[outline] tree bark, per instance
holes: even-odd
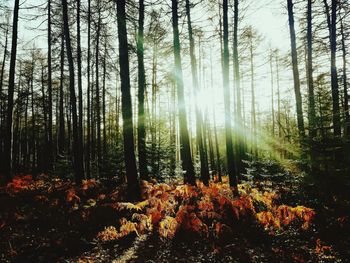
[[[128,46],[126,22],[125,0],[117,0],[117,18],[118,30],[119,52],[120,78],[121,82],[122,102],[123,131],[124,143],[124,153],[125,165],[127,180],[127,188],[129,199],[135,200],[140,198],[140,190],[137,172],[136,161],[134,149],[134,138],[132,114],[132,106],[130,88],[129,58],[128,51]]]
[[[7,116],[6,127],[5,146],[4,150],[5,154],[5,180],[9,182],[12,178],[13,160],[13,119],[14,99],[15,77],[16,62],[17,48],[18,26],[19,6],[19,0],[15,0],[13,16],[12,37],[11,55],[10,66],[9,78],[8,93]]]
[[[83,153],[80,147],[82,144],[78,141],[83,139],[79,137],[79,132],[76,99],[75,88],[74,65],[70,34],[69,30],[68,11],[67,4],[67,0],[61,0],[62,2],[63,15],[64,29],[66,48],[69,68],[70,88],[70,100],[72,116],[73,124],[73,145],[74,161],[74,165],[75,179],[77,184],[81,183],[84,176]]]
[[[88,12],[87,16],[88,22],[88,34],[87,61],[87,129],[86,150],[86,161],[85,159],[86,172],[87,178],[91,178],[91,168],[90,161],[91,155],[90,151],[91,139],[91,116],[90,95],[90,69],[91,47],[91,0],[88,0]]]
[[[95,94],[96,98],[96,114],[97,136],[97,160],[98,172],[100,176],[101,174],[102,163],[101,150],[101,118],[100,101],[100,97],[99,76],[99,44],[100,40],[101,24],[101,12],[99,4],[98,5],[98,19],[96,37],[95,59],[95,71],[96,77],[95,81],[96,85]]]
[[[145,77],[144,54],[144,13],[145,11],[144,0],[139,0],[139,13],[138,30],[137,47],[138,69],[138,142],[138,150],[139,164],[140,178],[143,180],[149,180],[147,165],[146,144],[145,114],[144,105],[145,97],[146,81]]]
[[[347,78],[347,53],[345,41],[345,35],[344,30],[343,21],[341,18],[341,41],[343,69],[343,90],[344,102],[345,122],[345,132],[347,136],[350,136],[350,122],[349,103],[348,87]]]
[[[195,174],[192,159],[190,146],[190,142],[187,123],[187,117],[185,104],[184,93],[183,73],[182,70],[180,50],[181,50],[180,44],[178,24],[178,0],[172,0],[172,15],[173,37],[174,54],[175,66],[175,78],[177,86],[178,106],[179,117],[180,135],[180,146],[181,144],[180,152],[183,170],[184,170],[184,182],[195,186]]]
[[[298,129],[300,138],[303,139],[305,134],[304,127],[303,113],[302,104],[302,99],[300,89],[300,81],[299,76],[298,61],[296,45],[296,39],[294,23],[293,4],[292,0],[287,0],[288,13],[291,44],[291,52],[293,72],[294,86],[295,98],[296,102],[297,122]]]
[[[233,41],[233,55],[234,77],[234,85],[236,93],[236,107],[237,129],[236,133],[237,139],[237,167],[238,175],[244,172],[244,165],[243,160],[245,156],[244,147],[245,149],[244,142],[244,136],[243,132],[244,130],[242,116],[242,100],[240,80],[240,73],[238,47],[238,33],[239,11],[239,0],[234,0],[234,18]]]
[[[81,149],[82,154],[84,151],[83,134],[83,101],[82,80],[82,65],[81,54],[82,56],[81,47],[81,37],[80,20],[81,4],[81,0],[77,0],[77,13],[76,17],[77,23],[77,62],[78,74],[77,78],[78,82],[78,89],[79,105],[78,103],[79,111],[79,126],[78,124],[79,130],[79,149]]]
[[[223,82],[224,96],[225,118],[225,124],[226,146],[226,150],[227,166],[230,186],[236,188],[237,188],[237,178],[235,172],[234,154],[233,150],[232,133],[231,122],[230,101],[229,76],[229,60],[228,37],[228,0],[223,0],[223,44],[224,48],[223,55]]]
[[[307,73],[308,95],[308,108],[309,130],[309,135],[312,139],[316,136],[315,117],[316,119],[315,106],[314,90],[313,75],[313,60],[312,55],[313,51],[312,46],[312,0],[308,0],[307,9]]]
[[[5,113],[4,112],[4,103],[2,99],[3,99],[3,90],[4,74],[6,63],[7,58],[8,38],[9,28],[9,24],[7,24],[5,35],[5,41],[3,58],[1,67],[0,82],[0,100],[1,98],[0,105],[0,156],[2,159],[4,140],[3,142],[4,122],[5,117],[3,117]],[[1,164],[0,169],[1,171],[2,166]]]
[[[51,30],[51,0],[48,0],[48,31],[47,29],[48,37],[47,43],[48,47],[48,55],[47,59],[48,67],[48,148],[47,152],[48,156],[48,166],[51,171],[53,168],[53,140],[52,125],[53,121],[52,110],[52,48],[51,41],[52,43]]]
[[[333,113],[333,129],[335,137],[341,137],[341,123],[340,118],[339,97],[339,89],[337,72],[336,59],[336,52],[337,48],[336,37],[337,37],[336,32],[336,27],[337,19],[336,15],[337,11],[337,0],[332,0],[331,15],[330,41],[331,57],[331,83],[332,91]]]
[[[255,87],[254,78],[255,74],[254,69],[254,62],[253,41],[253,31],[251,27],[250,29],[249,49],[250,51],[250,60],[251,90],[251,125],[252,133],[251,131],[252,137],[252,154],[254,158],[258,158],[257,138],[257,126],[256,113],[255,92]]]
[[[195,55],[195,45],[193,35],[192,25],[191,18],[190,4],[189,0],[186,0],[186,10],[188,30],[190,46],[190,55],[191,63],[192,81],[194,90],[195,104],[196,126],[196,136],[198,148],[199,150],[201,170],[201,179],[205,185],[209,185],[209,170],[205,151],[204,147],[203,132],[202,133],[203,125],[203,121],[202,116],[200,110],[198,106],[198,99],[199,87],[197,67],[197,63]]]
[[[61,44],[60,65],[60,78],[59,99],[59,121],[58,142],[58,154],[62,156],[64,154],[65,148],[65,129],[64,108],[64,55],[65,51],[64,44],[64,32],[62,32],[61,37]]]

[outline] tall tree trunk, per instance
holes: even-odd
[[[88,0],[88,15],[87,13],[88,19],[88,38],[87,59],[87,130],[86,151],[86,156],[85,160],[86,164],[86,170],[87,178],[91,178],[91,170],[90,159],[91,155],[90,151],[91,143],[91,115],[90,94],[90,69],[91,47],[91,0]]]
[[[102,163],[101,150],[101,120],[100,101],[100,97],[99,76],[99,46],[101,27],[101,12],[99,4],[98,5],[98,20],[96,36],[95,61],[95,67],[96,81],[95,79],[96,87],[95,93],[96,99],[96,114],[97,136],[97,161],[99,177],[101,174]]]
[[[350,122],[349,103],[348,99],[349,97],[348,93],[347,72],[347,58],[346,60],[347,53],[345,41],[345,36],[343,23],[343,19],[341,19],[341,40],[343,69],[343,85],[344,101],[345,121],[345,132],[347,136],[350,136]]]
[[[58,142],[58,154],[62,156],[64,154],[65,150],[65,129],[64,108],[64,55],[65,51],[64,44],[64,32],[62,32],[61,37],[61,45],[60,66],[60,77],[59,98],[59,121]]]
[[[69,67],[70,87],[70,101],[72,114],[73,124],[73,144],[74,160],[74,164],[75,180],[79,185],[84,177],[83,153],[80,147],[82,144],[78,141],[83,139],[79,137],[78,121],[77,110],[75,89],[74,70],[74,65],[69,27],[68,15],[67,0],[62,0],[63,17],[66,48]]]
[[[151,159],[152,171],[154,175],[157,174],[156,167],[156,160],[155,156],[156,148],[156,116],[156,103],[157,83],[157,44],[154,39],[154,44],[152,58],[152,92],[151,103],[152,107],[151,128]]]
[[[7,111],[6,131],[5,142],[5,146],[4,150],[5,154],[5,180],[9,182],[12,178],[12,170],[13,138],[13,117],[14,99],[15,77],[16,62],[17,48],[18,26],[19,4],[19,0],[15,0],[13,16],[12,37],[11,57],[10,64],[9,80],[8,91],[7,106],[8,104]]]
[[[272,133],[272,138],[274,138],[275,132],[275,117],[274,100],[274,86],[273,69],[273,55],[271,50],[270,59],[270,69],[271,87],[271,112],[272,124],[272,128],[271,135]]]
[[[0,80],[0,127],[0,158],[2,158],[3,151],[3,147],[4,141],[3,142],[4,123],[4,110],[3,91],[4,74],[6,63],[7,58],[8,38],[9,28],[9,24],[6,25],[5,40],[4,51],[2,63],[1,67]],[[2,166],[1,164],[0,169],[1,171]]]
[[[145,10],[144,4],[144,0],[139,0],[139,11],[138,30],[137,47],[138,69],[138,142],[138,150],[139,164],[140,178],[143,180],[149,180],[147,165],[146,144],[145,114],[144,106],[146,83],[145,75],[144,56],[144,14]]]
[[[254,158],[258,158],[257,138],[257,130],[256,111],[255,94],[254,71],[254,55],[253,51],[252,34],[250,37],[250,48],[249,46],[250,52],[250,62],[251,82],[251,119],[252,139],[252,154]]]
[[[127,180],[127,188],[129,199],[140,199],[140,190],[137,172],[136,161],[134,147],[134,138],[132,114],[132,108],[130,88],[129,58],[128,53],[128,46],[126,22],[125,0],[117,0],[117,19],[118,29],[119,51],[120,78],[121,80],[122,104],[123,129],[124,145],[124,153],[125,165]]]
[[[48,145],[48,128],[47,110],[47,103],[45,93],[45,75],[44,70],[45,66],[42,62],[41,67],[41,87],[42,103],[43,117],[44,131],[44,135],[45,137],[44,142],[45,146]],[[48,158],[45,153],[43,162],[43,171],[46,172],[48,171]]]
[[[242,161],[244,158],[244,136],[243,132],[242,109],[242,104],[240,80],[240,73],[238,49],[238,33],[239,11],[239,0],[234,0],[234,19],[233,42],[233,55],[234,77],[234,84],[236,95],[236,107],[237,129],[236,133],[238,138],[237,139],[237,166],[238,175],[244,172],[244,164]]]
[[[25,108],[24,121],[24,133],[23,148],[24,150],[22,151],[23,155],[23,166],[24,170],[27,170],[28,166],[29,152],[28,141],[28,114],[29,96],[29,87],[27,84],[27,87],[25,91],[26,93],[25,103],[24,110]]]
[[[48,138],[47,121],[47,110],[46,112],[47,107],[47,103],[45,93],[45,75],[44,71],[45,67],[42,63],[41,66],[41,89],[42,101],[43,117],[43,121],[45,136],[45,145],[47,145]]]
[[[337,72],[336,59],[336,51],[337,47],[336,38],[337,37],[336,32],[336,28],[337,20],[336,22],[337,4],[337,0],[332,0],[331,15],[330,41],[331,57],[331,83],[332,91],[333,113],[333,124],[334,136],[339,137],[341,136],[341,123],[340,118],[339,97],[339,89]]]
[[[279,63],[278,59],[279,59],[278,51],[276,51],[275,64],[276,62],[276,72],[277,90],[277,115],[278,131],[278,135],[280,139],[282,136],[282,131],[281,114],[281,107],[280,90],[280,84],[279,67]]]
[[[32,142],[31,146],[32,154],[31,171],[34,177],[35,177],[36,173],[36,161],[37,163],[36,156],[36,120],[35,105],[34,100],[35,102],[34,95],[34,56],[32,59],[30,78],[30,82],[28,83],[30,87],[31,99],[31,111],[32,115],[31,118],[32,138]]]
[[[102,88],[103,86],[102,93],[102,115],[103,135],[103,160],[105,160],[107,152],[107,135],[106,116],[106,81],[107,67],[106,62],[108,54],[107,51],[107,35],[105,38],[104,48],[103,67],[103,81]]]
[[[175,176],[176,162],[176,124],[177,126],[176,119],[176,89],[175,84],[173,81],[171,84],[171,115],[170,119],[172,124],[171,126],[170,133],[170,146],[172,150],[171,149],[170,166],[170,173],[172,177]]]
[[[14,147],[13,154],[14,172],[18,172],[21,164],[21,143],[22,145],[21,133],[21,107],[16,106],[16,116],[15,118],[16,122],[14,130],[14,144],[13,149]],[[21,89],[21,78],[22,74],[21,63],[20,61],[20,68],[18,76],[18,93],[22,92]]]
[[[223,0],[223,44],[224,48],[223,55],[223,82],[224,96],[225,118],[225,126],[226,144],[226,148],[227,166],[230,186],[237,188],[237,178],[235,172],[234,154],[233,149],[232,134],[231,123],[230,100],[229,75],[229,60],[228,37],[228,0]]]
[[[195,174],[192,159],[190,146],[190,142],[187,124],[187,117],[185,103],[184,94],[183,71],[182,73],[181,56],[180,51],[181,51],[179,35],[178,22],[178,0],[172,0],[172,15],[173,37],[174,54],[175,66],[175,78],[177,86],[178,106],[179,117],[180,135],[180,139],[181,149],[180,147],[182,165],[185,175],[184,182],[195,186]]]
[[[307,73],[308,95],[308,109],[309,129],[310,137],[313,138],[316,136],[315,117],[316,119],[315,106],[314,90],[313,77],[313,60],[312,55],[313,51],[312,46],[312,0],[308,0],[307,9]]]
[[[198,104],[199,85],[198,80],[197,63],[195,55],[195,46],[192,29],[191,14],[190,8],[190,4],[189,0],[186,0],[186,10],[188,30],[189,35],[190,49],[191,66],[192,76],[192,81],[194,90],[195,104],[196,126],[196,135],[197,143],[199,150],[201,170],[201,179],[205,185],[209,185],[209,170],[205,151],[204,146],[203,133],[202,135],[203,126],[203,122],[201,113]]]
[[[78,89],[79,105],[78,103],[79,111],[79,126],[78,124],[79,130],[79,149],[81,149],[82,155],[84,151],[83,138],[83,108],[83,101],[82,80],[82,68],[81,53],[82,55],[81,48],[81,37],[80,20],[81,0],[77,0],[77,13],[76,17],[77,25],[77,64],[78,74],[77,78],[78,82]]]
[[[52,111],[52,53],[52,49],[51,45],[52,39],[51,34],[51,0],[48,0],[48,31],[47,29],[48,38],[47,42],[48,48],[48,55],[47,59],[48,67],[48,147],[47,151],[48,157],[48,166],[50,170],[53,169],[53,141],[52,126],[53,120]]]
[[[287,0],[288,13],[291,44],[291,52],[293,72],[294,86],[295,98],[296,102],[297,122],[298,129],[300,138],[303,139],[305,134],[304,127],[303,113],[302,104],[302,99],[300,89],[300,83],[298,65],[298,61],[296,43],[296,39],[294,23],[293,4],[292,0]]]

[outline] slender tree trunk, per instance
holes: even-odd
[[[28,167],[29,152],[28,151],[29,147],[28,146],[28,111],[29,97],[28,93],[29,93],[28,87],[27,86],[26,93],[25,107],[24,126],[24,143],[23,149],[24,147],[23,154],[23,167],[25,171]]]
[[[223,0],[223,44],[224,48],[223,55],[223,83],[224,95],[225,117],[225,124],[226,146],[226,152],[228,173],[230,185],[232,187],[237,187],[237,178],[235,172],[234,153],[233,149],[232,134],[231,122],[230,101],[229,74],[229,60],[228,37],[228,0]]]
[[[239,11],[239,0],[234,0],[234,19],[233,42],[233,55],[234,77],[234,85],[236,93],[236,107],[237,129],[236,133],[238,138],[237,139],[237,162],[238,168],[237,166],[238,175],[244,172],[244,163],[241,161],[245,158],[244,147],[245,149],[244,142],[244,134],[242,116],[242,100],[240,80],[239,54],[238,53],[238,33]]]
[[[48,31],[47,29],[48,37],[47,43],[48,47],[48,56],[47,60],[48,66],[48,147],[47,151],[48,157],[48,166],[51,171],[53,168],[53,142],[52,125],[53,121],[52,110],[52,53],[52,49],[51,44],[52,40],[51,33],[51,0],[48,0]]]
[[[2,99],[3,99],[3,90],[4,74],[6,63],[7,57],[8,41],[9,25],[7,25],[6,28],[5,37],[5,41],[3,58],[1,67],[0,82],[0,129],[0,158],[2,158],[4,141],[3,142],[4,122],[4,103]],[[2,169],[2,165],[0,165],[0,172]]]
[[[82,144],[78,141],[83,139],[79,137],[78,121],[77,112],[76,97],[75,90],[74,69],[74,65],[69,27],[68,15],[67,0],[62,0],[63,17],[64,27],[65,40],[67,53],[67,57],[69,66],[70,86],[70,101],[72,113],[73,125],[73,144],[74,160],[74,164],[75,180],[79,185],[84,177],[83,153],[80,147]]]
[[[186,9],[188,29],[190,46],[191,69],[192,73],[192,81],[194,90],[195,104],[196,126],[196,135],[197,143],[199,150],[201,169],[201,179],[205,185],[209,185],[209,170],[205,151],[204,147],[203,132],[202,134],[203,127],[203,123],[202,116],[200,110],[198,106],[198,99],[199,88],[197,67],[197,63],[195,55],[195,45],[193,37],[191,17],[190,4],[189,0],[186,0]]]
[[[45,94],[45,75],[44,68],[45,70],[45,66],[42,62],[41,67],[41,87],[42,105],[43,115],[44,135],[44,145],[47,146],[48,144],[48,127],[47,108],[47,100]],[[43,163],[41,166],[44,172],[47,172],[48,170],[48,158],[46,154],[42,154],[43,158]]]
[[[79,130],[79,149],[80,149],[83,156],[84,158],[84,148],[83,139],[84,141],[83,132],[83,101],[82,80],[82,62],[81,58],[82,54],[81,49],[81,37],[80,20],[81,0],[77,0],[77,13],[76,17],[77,25],[77,64],[78,74],[77,78],[78,82],[78,92],[79,102],[78,106],[79,110],[79,126],[78,124]]]
[[[300,83],[298,65],[298,61],[296,45],[296,40],[294,24],[293,4],[292,0],[287,0],[288,14],[289,20],[289,24],[291,43],[291,49],[292,65],[293,69],[294,87],[295,97],[296,101],[297,121],[298,129],[300,138],[303,139],[305,134],[304,129],[303,111],[302,108],[302,99],[300,89]]]
[[[350,121],[349,104],[349,100],[348,102],[349,97],[348,92],[347,73],[347,58],[346,60],[347,53],[345,41],[345,35],[343,23],[343,19],[341,19],[341,40],[343,69],[343,85],[344,101],[345,121],[345,132],[347,136],[350,136]]]
[[[91,115],[90,94],[90,78],[91,80],[90,71],[91,47],[91,0],[88,0],[88,15],[87,13],[88,19],[88,38],[87,59],[87,129],[86,150],[86,156],[85,160],[86,164],[86,172],[87,178],[91,178],[91,170],[90,159],[91,155],[90,151],[91,139]]]
[[[59,122],[58,143],[58,151],[59,155],[63,155],[65,151],[65,129],[64,108],[64,55],[65,51],[64,44],[64,32],[62,32],[61,37],[61,41],[60,70],[60,78],[59,99]]]
[[[9,83],[8,87],[7,110],[6,134],[5,139],[5,150],[4,148],[5,156],[5,180],[9,182],[12,178],[13,152],[13,119],[14,99],[15,77],[16,62],[17,48],[18,26],[19,4],[19,0],[15,0],[13,16],[12,37],[11,58],[10,62]]]
[[[339,137],[341,136],[341,123],[340,118],[339,97],[339,89],[337,71],[336,60],[336,56],[337,44],[336,39],[337,35],[336,28],[337,19],[336,15],[337,11],[337,0],[332,0],[331,15],[330,41],[331,57],[331,83],[332,91],[333,113],[333,124],[334,136]]]
[[[100,177],[101,175],[102,162],[101,151],[101,120],[100,101],[100,97],[99,76],[99,47],[101,27],[101,12],[99,4],[98,5],[98,20],[96,36],[95,61],[95,69],[96,79],[95,81],[96,85],[95,92],[96,99],[96,114],[97,136],[97,159],[98,171]]]
[[[32,134],[32,142],[31,146],[32,154],[31,171],[34,177],[35,177],[36,173],[36,165],[37,167],[36,161],[37,163],[36,156],[36,117],[34,99],[35,101],[34,95],[35,97],[34,90],[34,57],[32,58],[33,60],[31,66],[31,72],[30,81],[29,86],[30,84],[31,102],[31,111],[32,115],[31,118],[32,124],[31,122]]]
[[[184,182],[195,186],[195,174],[192,159],[190,146],[190,142],[187,124],[187,117],[185,103],[184,94],[183,71],[182,73],[181,56],[180,51],[181,51],[179,35],[178,22],[178,0],[172,0],[172,15],[173,37],[174,52],[175,66],[175,78],[177,86],[178,106],[179,117],[180,133],[180,139],[181,149],[180,147],[182,165],[185,175]]]
[[[107,152],[107,135],[106,116],[106,81],[107,67],[106,63],[107,57],[107,37],[105,37],[104,49],[103,66],[103,78],[102,101],[102,114],[103,134],[103,159],[105,160]]]
[[[278,131],[278,135],[280,139],[282,137],[281,120],[281,107],[280,90],[280,84],[279,67],[279,61],[278,63],[279,56],[277,51],[276,54],[275,60],[276,66],[276,72],[277,90],[277,113]]]
[[[258,158],[257,138],[257,130],[256,111],[255,94],[254,71],[254,57],[253,48],[252,37],[251,35],[250,42],[250,48],[249,46],[250,52],[250,62],[251,82],[251,117],[252,137],[252,153],[254,158]]]
[[[16,106],[16,116],[15,118],[16,122],[14,130],[14,151],[13,149],[14,171],[15,173],[19,171],[20,163],[21,165],[21,143],[22,145],[21,138],[21,107]],[[20,75],[19,73],[18,80],[18,91],[20,94],[21,90],[21,74]],[[21,70],[20,68],[20,74],[21,72]]]
[[[308,109],[309,129],[310,137],[313,138],[316,136],[315,117],[316,119],[315,106],[314,90],[313,77],[313,60],[312,55],[313,51],[312,46],[312,0],[308,0],[307,9],[307,72],[308,94]]]
[[[145,75],[144,56],[144,13],[145,9],[144,4],[144,0],[139,0],[139,13],[138,30],[137,47],[138,69],[138,131],[138,150],[139,164],[140,178],[143,180],[149,180],[147,165],[146,144],[145,114],[144,106],[146,83]]]
[[[176,119],[176,90],[175,83],[172,82],[171,85],[171,121],[172,125],[170,131],[170,144],[172,151],[171,150],[170,165],[170,170],[171,176],[175,176],[176,162],[176,124],[177,126]]]
[[[271,85],[271,108],[272,126],[272,138],[274,138],[275,134],[275,117],[274,100],[274,86],[273,69],[273,56],[271,51],[270,58],[270,67]]]
[[[216,155],[218,178],[219,182],[222,182],[222,173],[221,168],[220,153],[218,139],[217,133],[216,118],[215,111],[213,108],[213,113],[214,127],[214,131],[215,147]]]
[[[124,153],[125,165],[127,180],[127,187],[129,198],[134,200],[140,198],[140,191],[137,173],[136,161],[134,147],[134,138],[132,114],[132,107],[130,89],[129,57],[128,52],[127,30],[126,23],[125,0],[117,0],[117,19],[118,29],[119,51],[120,78],[121,80],[122,104],[123,127],[124,147]]]
[[[206,110],[206,121],[207,133],[209,148],[209,154],[210,166],[212,174],[212,178],[217,172],[217,167],[214,155],[214,151],[212,133],[212,128],[210,123],[207,108]]]
[[[151,162],[153,175],[157,173],[156,168],[156,160],[155,156],[156,148],[156,103],[157,83],[157,45],[154,39],[154,44],[152,58],[152,92],[151,103],[152,107],[151,128]]]

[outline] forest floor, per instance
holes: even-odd
[[[84,181],[83,185],[78,187],[74,183],[45,175],[38,176],[34,179],[29,175],[17,175],[10,184],[0,189],[0,262],[7,262],[347,262],[350,258],[350,209],[349,186],[346,181],[339,183],[339,179],[331,178],[318,180],[305,178],[296,172],[287,171],[279,176],[264,176],[239,185],[239,197],[233,196],[225,177],[222,183],[212,183],[207,187],[198,182],[198,188],[176,183],[142,183],[143,201],[133,204],[125,201],[125,186],[116,186],[109,182],[103,183],[93,180]],[[269,174],[269,168],[264,167],[265,173]]]

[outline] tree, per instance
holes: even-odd
[[[10,23],[9,19],[9,15],[7,15],[7,20],[5,32],[5,41],[3,54],[3,58],[1,66],[0,81],[0,130],[0,157],[2,157],[3,151],[4,142],[3,139],[3,128],[4,122],[3,124],[4,106],[4,102],[2,101],[3,97],[3,88],[6,62],[8,53],[7,48],[8,50],[8,38],[10,25],[8,24]],[[0,166],[1,170],[2,166]]]
[[[236,110],[237,108],[236,114],[238,129],[236,133],[237,139],[237,166],[238,174],[243,173],[244,169],[244,164],[242,161],[244,157],[243,129],[242,110],[242,103],[240,81],[239,55],[238,50],[238,32],[239,10],[239,0],[234,0],[234,18],[233,41],[233,55],[234,77],[234,84],[236,95]]]
[[[52,43],[51,20],[51,0],[48,0],[48,6],[47,10],[48,14],[47,13],[48,21],[47,35],[48,37],[47,41],[48,51],[47,61],[48,65],[48,163],[48,168],[51,169],[53,168],[53,143],[52,124],[53,120],[52,111],[52,48],[51,41]]]
[[[195,97],[195,104],[196,126],[196,135],[197,143],[199,150],[200,157],[201,173],[201,179],[205,185],[209,185],[209,171],[206,154],[204,147],[203,132],[203,119],[200,111],[198,107],[198,98],[199,88],[197,68],[197,63],[195,55],[195,46],[191,21],[191,17],[190,4],[189,0],[186,0],[186,7],[187,21],[189,38],[190,46],[190,55],[191,63],[192,79]]]
[[[336,59],[337,42],[336,39],[337,35],[336,31],[337,17],[337,0],[332,0],[331,15],[330,39],[331,59],[331,86],[332,90],[333,112],[333,124],[334,136],[339,137],[341,136],[341,123],[340,119],[339,96],[339,88],[337,72]]]
[[[303,109],[302,108],[302,100],[300,88],[300,82],[298,65],[298,61],[296,43],[296,37],[294,24],[293,1],[291,0],[287,0],[288,15],[289,21],[290,36],[291,44],[291,48],[292,66],[293,70],[294,88],[296,104],[297,120],[298,129],[300,138],[302,139],[303,138],[305,133],[304,130]]]
[[[347,73],[347,51],[345,41],[345,33],[344,29],[343,18],[341,18],[341,44],[343,68],[342,70],[343,72],[343,92],[344,102],[345,122],[345,129],[344,131],[347,136],[350,136],[350,123],[349,102]]]
[[[140,199],[140,189],[137,174],[136,161],[134,149],[134,135],[133,131],[132,106],[130,88],[129,60],[128,49],[128,41],[126,23],[125,0],[117,0],[117,18],[118,30],[119,52],[120,78],[121,82],[122,104],[123,131],[124,149],[125,167],[127,179],[127,188],[129,199]]]
[[[84,149],[83,144],[83,101],[82,80],[82,65],[81,54],[82,56],[81,47],[81,31],[80,20],[81,0],[76,0],[77,6],[76,16],[77,28],[77,62],[78,74],[77,78],[78,82],[78,86],[79,108],[79,126],[78,124],[79,132],[79,148],[83,154]]]
[[[78,141],[82,139],[79,135],[78,122],[78,118],[76,101],[75,86],[75,76],[73,56],[69,27],[68,15],[67,0],[62,0],[62,6],[64,27],[64,31],[66,47],[68,63],[69,67],[69,77],[70,99],[71,107],[73,123],[73,142],[74,162],[74,166],[75,180],[79,185],[84,177],[83,153],[80,147],[83,144]]]
[[[90,95],[90,70],[91,48],[91,0],[88,0],[88,6],[87,21],[88,25],[87,42],[87,73],[87,131],[86,152],[86,170],[87,178],[91,178],[91,168],[90,159],[91,155],[90,150],[91,146],[91,113],[90,100],[91,102]]]
[[[224,96],[225,118],[225,124],[226,146],[226,150],[227,166],[230,186],[237,188],[237,180],[235,172],[234,155],[233,150],[232,133],[231,122],[230,101],[229,76],[229,61],[228,38],[228,0],[223,0],[223,44],[224,48],[223,55],[223,80]]]
[[[65,129],[64,108],[64,58],[65,53],[64,44],[65,44],[64,39],[64,32],[62,32],[61,35],[61,40],[60,61],[60,77],[59,98],[59,120],[58,139],[58,143],[57,141],[58,149],[58,154],[62,156],[65,150]]]
[[[173,48],[175,64],[175,78],[177,87],[178,105],[179,118],[180,134],[180,141],[181,147],[180,149],[182,165],[185,175],[184,182],[195,186],[195,176],[191,153],[189,136],[187,124],[187,117],[185,105],[183,75],[181,61],[181,56],[180,52],[181,48],[180,44],[178,24],[178,0],[172,0],[172,15],[173,37]]]
[[[149,179],[147,166],[146,145],[145,113],[144,106],[145,97],[146,81],[145,77],[144,54],[144,12],[145,7],[144,4],[144,0],[139,0],[139,15],[138,28],[137,47],[138,69],[138,148],[139,164],[140,178],[143,180],[147,180]]]
[[[315,121],[316,116],[315,109],[314,86],[313,81],[313,64],[312,37],[312,0],[308,0],[307,7],[307,74],[308,96],[308,108],[309,130],[309,135],[312,139],[316,136]]]
[[[4,151],[5,153],[5,180],[10,181],[12,177],[13,153],[13,118],[14,100],[15,78],[16,61],[17,49],[18,25],[19,7],[19,0],[15,0],[13,16],[12,33],[11,55],[10,62],[9,83],[8,87],[7,108],[6,130]]]
[[[102,156],[101,155],[101,120],[100,99],[100,90],[99,79],[100,81],[99,70],[100,66],[99,61],[100,56],[99,55],[100,44],[101,26],[101,11],[100,2],[98,2],[97,5],[98,19],[96,33],[96,38],[95,59],[95,71],[96,77],[95,82],[96,86],[95,89],[96,95],[95,93],[96,105],[95,103],[96,113],[97,137],[97,158],[98,174],[101,175]]]

